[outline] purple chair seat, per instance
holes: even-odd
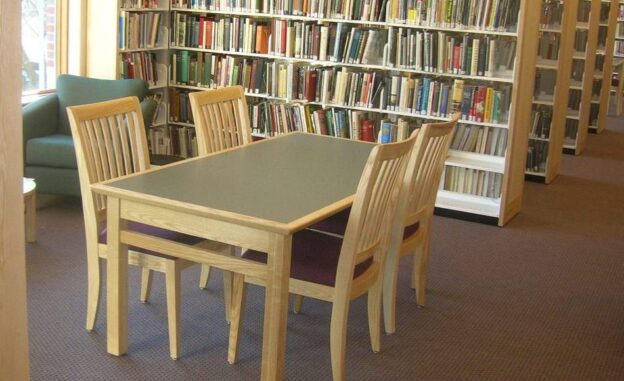
[[[342,239],[332,236],[308,230],[304,230],[294,234],[292,245],[291,278],[312,282],[329,286],[334,286],[335,284],[338,261],[342,244]],[[253,250],[248,250],[243,254],[243,258],[253,260],[257,262],[266,263],[267,259],[267,254]],[[371,258],[355,266],[354,278],[360,275],[372,265],[372,258]]]
[[[165,229],[132,221],[128,221],[128,230],[135,231],[144,234],[172,241],[189,245],[194,245],[204,240],[204,239]],[[164,254],[141,248],[130,246],[129,249],[135,251],[164,258],[174,259],[176,258]],[[102,244],[107,243],[107,229],[106,227],[99,233],[98,242]]]
[[[314,224],[309,228],[321,231],[339,235],[344,236],[351,209],[349,208]],[[409,226],[405,227],[404,231],[403,240],[404,240],[416,233],[419,227],[419,221]]]

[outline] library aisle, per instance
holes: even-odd
[[[581,156],[564,156],[559,179],[549,186],[527,182],[522,212],[503,228],[435,216],[426,308],[416,308],[407,275],[410,264],[404,263],[399,281],[397,333],[382,337],[382,352],[370,353],[365,298],[353,302],[350,317],[346,362],[348,380],[433,380],[498,380],[511,379],[608,380],[624,379],[623,343],[624,279],[622,272],[624,242],[624,118],[609,118],[604,134],[589,136],[587,151]],[[181,357],[177,362],[169,359],[163,277],[155,276],[150,303],[143,305],[138,300],[139,273],[134,268],[130,273],[130,330],[128,356],[116,358],[106,354],[104,306],[93,334],[84,331],[86,277],[83,227],[79,202],[70,201],[38,211],[38,243],[27,245],[30,339],[32,380],[96,379],[169,380],[250,380],[259,378],[263,300],[261,288],[250,287],[239,363],[232,365],[226,363],[228,327],[224,320],[220,273],[211,278],[208,292],[197,289],[199,267],[185,271],[182,278]],[[300,315],[289,314],[285,380],[330,380],[329,335],[330,304],[306,299]]]

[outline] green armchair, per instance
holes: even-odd
[[[148,86],[145,81],[136,79],[120,80],[103,80],[70,75],[62,75],[57,78],[56,93],[44,97],[25,106],[22,111],[23,115],[24,175],[36,179],[37,192],[62,195],[80,196],[79,180],[76,159],[66,107],[97,102],[129,96],[135,96],[142,100],[141,107],[146,129],[150,126],[156,106],[154,100],[147,98]]]

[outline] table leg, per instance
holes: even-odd
[[[288,293],[292,243],[292,236],[286,236],[275,234],[271,240],[267,264],[269,272],[266,283],[265,308],[263,338],[262,367],[261,380],[282,380],[285,360],[286,335],[288,302]]]
[[[108,197],[107,212],[107,312],[107,349],[108,353],[118,356],[125,354],[127,350],[128,304],[128,247],[120,242],[120,230],[125,228],[125,222],[120,219],[120,202],[118,198]]]
[[[32,191],[25,199],[25,230],[26,242],[32,243],[36,241],[36,192]]]

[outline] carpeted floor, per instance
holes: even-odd
[[[610,118],[608,130],[600,135],[590,135],[588,150],[580,157],[565,156],[561,176],[550,186],[527,182],[523,210],[504,229],[436,216],[434,224],[427,308],[416,308],[409,285],[406,261],[399,283],[397,334],[382,337],[382,352],[373,355],[368,342],[365,297],[353,302],[350,316],[347,355],[347,375],[349,380],[624,380],[624,119]],[[249,287],[239,364],[229,366],[226,360],[228,327],[223,319],[223,301],[220,274],[215,271],[207,291],[198,290],[199,267],[185,270],[182,285],[181,358],[175,362],[169,358],[163,276],[155,276],[150,302],[144,306],[138,300],[138,271],[131,269],[129,355],[119,358],[106,354],[104,299],[95,332],[85,332],[86,269],[80,204],[74,199],[38,211],[38,243],[27,245],[31,371],[32,380],[250,380],[259,378],[263,303],[262,289]],[[294,380],[331,380],[329,341],[330,305],[306,299],[301,315],[289,315],[285,379]]]

